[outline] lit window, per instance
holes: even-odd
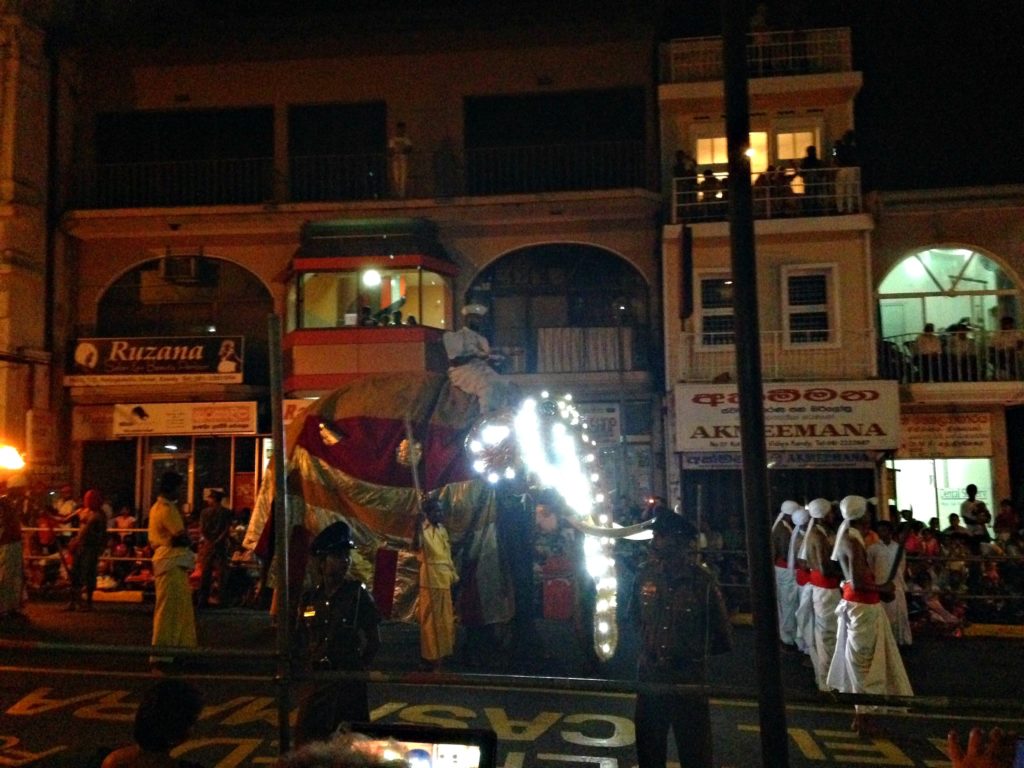
[[[725,136],[715,136],[717,137],[698,138],[696,144],[696,160],[699,172],[707,167],[722,166],[727,166],[728,162],[727,141]],[[768,164],[768,134],[764,132],[753,132],[749,134],[750,142],[748,153],[752,172],[759,173],[765,170]]]
[[[776,134],[776,161],[781,162],[789,161],[794,163],[805,157],[807,146],[818,146],[816,131],[810,130],[803,131],[781,132]]]
[[[836,338],[836,310],[833,285],[834,271],[831,267],[797,267],[783,269],[783,290],[784,318],[787,344],[793,345],[834,343]]]
[[[377,279],[368,284],[363,278],[368,271],[308,272],[299,275],[294,300],[298,327],[306,329],[369,325],[422,325],[445,329],[452,301],[449,279],[436,273],[413,269],[388,270],[376,269]]]

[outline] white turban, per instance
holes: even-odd
[[[808,522],[809,516],[808,512],[805,508],[801,507],[793,511],[791,516],[794,524],[790,539],[787,564],[790,569],[794,568],[797,552],[796,543],[802,532],[799,528]]]
[[[840,503],[840,510],[843,517],[843,521],[839,529],[836,538],[836,542],[831,557],[832,560],[838,560],[838,556],[840,544],[849,531],[851,522],[864,517],[867,511],[867,500],[863,497],[855,495],[850,495],[843,498]]]
[[[799,559],[806,559],[807,549],[807,543],[810,533],[814,526],[816,520],[824,518],[827,513],[831,510],[831,502],[823,498],[818,498],[811,501],[807,506],[807,510],[810,517],[810,522],[804,536],[803,543],[798,555]]]
[[[782,501],[780,511],[773,524],[772,529],[780,523],[785,516],[790,516],[798,509],[802,509],[802,505],[795,501],[790,500]]]

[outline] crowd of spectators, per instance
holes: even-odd
[[[915,633],[957,634],[969,623],[1024,623],[1024,533],[1021,514],[1010,499],[1003,499],[994,517],[983,500],[971,499],[961,514],[950,513],[944,528],[936,516],[927,523],[913,519],[910,511],[890,509],[890,518],[897,523],[897,537],[904,540],[908,608]],[[707,516],[700,520],[700,546],[704,553],[704,562],[718,577],[729,608],[734,611],[750,611],[749,581],[743,521],[737,512],[728,515],[719,531]],[[627,561],[632,547],[626,544],[620,547]]]
[[[1012,381],[1020,380],[1024,375],[1024,331],[1018,330],[1015,318],[1008,315],[1001,318],[998,329],[987,329],[979,327],[966,316],[938,332],[934,323],[926,323],[920,333],[900,344],[898,339],[887,339],[883,361],[892,376],[907,382]]]
[[[71,583],[75,553],[72,544],[81,522],[82,507],[76,504],[62,504],[63,498],[53,503],[47,495],[25,493],[18,502],[22,527],[25,581],[30,593],[45,595],[67,592]],[[132,590],[149,590],[153,588],[152,549],[147,540],[147,520],[128,505],[103,503],[106,520],[106,544],[98,563],[96,589],[101,591]],[[223,598],[236,601],[245,599],[246,586],[253,554],[243,549],[242,542],[248,521],[248,509],[233,515],[229,539],[229,554],[232,564],[245,573],[238,577],[239,584],[218,585]],[[199,549],[201,535],[199,514],[192,514],[186,519],[193,549]],[[197,571],[191,578],[197,585],[202,574]],[[228,571],[228,580],[236,569]]]

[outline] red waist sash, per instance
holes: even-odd
[[[810,582],[811,571],[809,569],[796,567],[795,574],[796,582],[799,586],[803,586]]]
[[[840,585],[840,578],[836,577],[829,577],[824,575],[820,570],[810,570],[809,582],[814,586],[827,589],[837,589]]]
[[[846,582],[842,588],[843,599],[849,602],[855,602],[863,604],[876,604],[880,602],[880,596],[877,591],[865,592],[859,592],[854,589],[851,582]]]
[[[788,563],[787,559],[783,558],[779,558],[775,560],[775,567],[788,569]]]

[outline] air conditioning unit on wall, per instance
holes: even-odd
[[[201,262],[203,257],[201,253],[175,254],[167,253],[160,261],[159,273],[161,278],[170,283],[185,285],[199,283],[201,278],[200,271]]]

